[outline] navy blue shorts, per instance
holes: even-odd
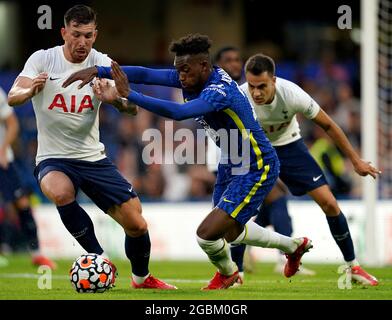
[[[60,171],[67,175],[73,183],[76,194],[79,188],[102,210],[106,213],[108,209],[115,205],[119,205],[127,201],[131,198],[138,197],[132,185],[122,176],[115,165],[108,158],[93,162],[79,160],[67,159],[63,158],[59,159],[52,158],[41,161],[35,169],[34,174],[39,184],[44,176],[51,171]]]
[[[308,150],[302,138],[285,146],[279,146],[275,147],[280,163],[280,172],[279,176],[281,179],[287,186],[292,194],[296,196],[301,196],[323,185],[328,184],[323,172]]]
[[[0,166],[0,195],[5,203],[13,202],[21,197],[25,194],[21,184],[21,181],[15,164],[11,162],[6,170]]]
[[[266,195],[270,192],[278,177],[279,171],[279,162],[276,158],[264,163],[263,169],[259,170],[252,170],[243,175],[232,175],[232,167],[229,165],[224,165],[220,164],[218,168],[218,173],[213,195],[213,205],[223,210],[232,217],[243,225],[247,223],[250,218],[254,215],[257,209],[262,203]]]

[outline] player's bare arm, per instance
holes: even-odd
[[[112,61],[111,66],[112,68],[111,73],[112,77],[115,82],[115,85],[117,90],[121,97],[128,97],[129,93],[130,93],[130,89],[127,76],[124,72],[120,67],[118,63],[114,61]]]
[[[5,119],[6,131],[4,138],[4,140],[2,144],[0,144],[0,168],[7,169],[9,163],[7,155],[7,150],[8,148],[15,140],[19,131],[19,124],[15,114],[13,113]]]
[[[76,72],[72,74],[68,78],[63,84],[62,87],[65,88],[69,86],[71,84],[76,81],[83,81],[79,84],[78,89],[79,89],[83,88],[86,84],[90,82],[97,76],[98,72],[97,68],[94,66]]]
[[[341,128],[321,109],[317,115],[313,120],[317,124],[324,129],[324,130],[335,143],[350,160],[352,163],[356,172],[360,175],[364,176],[370,175],[375,179],[378,174],[381,174],[381,171],[371,165],[370,162],[367,162],[360,158],[349,141],[347,137]]]
[[[21,76],[16,79],[8,95],[8,104],[11,106],[15,106],[23,104],[36,95],[41,92],[44,87],[48,77],[48,74],[44,72],[39,74],[36,78],[32,79],[25,77]]]

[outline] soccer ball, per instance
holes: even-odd
[[[115,278],[115,268],[108,259],[96,254],[88,253],[90,254],[84,254],[77,258],[72,265],[70,272],[70,280],[73,287],[78,293],[88,293],[103,292],[113,287]]]

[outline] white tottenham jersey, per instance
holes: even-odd
[[[7,98],[6,94],[3,89],[0,88],[0,146],[2,146],[4,142],[6,131],[7,128],[5,123],[8,117],[13,114],[13,109],[8,105]],[[6,156],[8,161],[11,162],[14,160],[14,156],[11,147],[10,149],[9,145],[6,151]]]
[[[62,46],[37,51],[30,56],[19,76],[27,77],[33,79],[43,72],[48,73],[48,78],[43,90],[31,99],[37,119],[38,141],[38,147],[36,159],[36,164],[48,158],[65,158],[89,161],[97,161],[105,157],[104,146],[99,140],[99,111],[100,101],[94,96],[92,88],[88,85],[79,90],[77,87],[81,81],[77,81],[66,88],[62,88],[63,82],[73,73],[82,69],[96,65],[110,66],[111,60],[108,56],[93,49],[82,63],[72,63],[65,59]]]
[[[307,119],[314,119],[320,110],[320,106],[303,90],[297,85],[290,81],[276,77],[276,94],[271,104],[259,105],[255,103],[250,93],[247,82],[241,85],[241,89],[245,92],[256,113],[259,123],[264,130],[268,138],[273,146],[280,146],[288,144],[301,138],[299,125],[295,114],[302,113]]]

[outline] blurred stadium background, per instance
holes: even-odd
[[[365,179],[355,174],[349,161],[336,151],[332,143],[323,144],[319,143],[325,136],[309,121],[301,121],[302,134],[314,155],[325,169],[333,190],[349,220],[359,258],[367,260],[366,238],[373,237],[370,264],[392,264],[392,150],[391,146],[392,136],[392,0],[363,0],[363,8],[360,1],[297,1],[293,2],[242,0],[184,0],[104,1],[33,1],[27,2],[15,1],[0,1],[0,86],[8,91],[27,58],[36,50],[62,44],[60,32],[64,12],[74,4],[83,3],[93,7],[98,13],[98,37],[95,48],[121,63],[158,67],[172,65],[172,58],[167,49],[170,41],[191,32],[207,33],[213,41],[212,54],[226,44],[239,47],[244,61],[252,54],[263,52],[273,57],[277,63],[277,75],[297,83],[307,91],[343,129],[358,152],[363,153],[363,142],[366,135],[378,139],[370,159],[384,172],[375,184],[370,177]],[[109,106],[102,106],[100,115],[101,137],[109,156],[132,183],[140,196],[150,228],[153,259],[205,259],[194,238],[196,227],[209,211],[214,178],[204,165],[185,165],[167,164],[145,165],[140,157],[146,142],[140,138],[147,128],[156,128],[164,132],[168,120],[143,110],[135,117],[123,116]],[[41,193],[33,177],[36,148],[36,126],[32,106],[29,104],[15,109],[21,125],[20,137],[14,146],[17,163],[25,184],[34,200],[40,235],[44,252],[53,257],[76,257],[82,250],[63,227],[55,209]],[[324,215],[317,205],[306,198],[290,198],[289,210],[293,218],[295,235],[305,234],[314,239],[315,249],[305,258],[315,262],[340,263],[342,258],[329,232]],[[97,224],[97,233],[110,255],[123,257],[123,234],[118,226],[91,204],[88,198],[80,193],[80,200]],[[19,252],[23,247],[18,230],[18,221],[1,211],[0,220],[6,230],[2,236],[2,251]],[[371,39],[361,40],[361,10],[372,4],[376,7],[373,24],[377,23],[378,36],[374,41],[378,46],[371,45]],[[368,107],[376,111],[378,125],[373,127],[361,114],[362,88],[373,85],[379,93]],[[361,49],[377,52],[378,68],[371,70],[378,81],[361,82]],[[179,100],[179,92],[169,88],[139,85],[133,87],[146,94],[167,99]],[[42,30],[37,27],[38,7],[44,3],[52,8],[52,29]],[[352,29],[338,29],[338,8],[342,5],[350,6],[352,14]],[[373,201],[377,195],[374,208],[363,201],[363,181],[376,186]],[[187,128],[195,131],[198,127],[194,121],[173,122],[174,129]],[[275,252],[257,249],[256,256],[262,260],[269,261],[275,259]],[[332,155],[337,166],[331,168],[321,159],[328,159]],[[205,148],[205,139],[200,139],[196,144]],[[371,67],[372,61],[365,64]]]

